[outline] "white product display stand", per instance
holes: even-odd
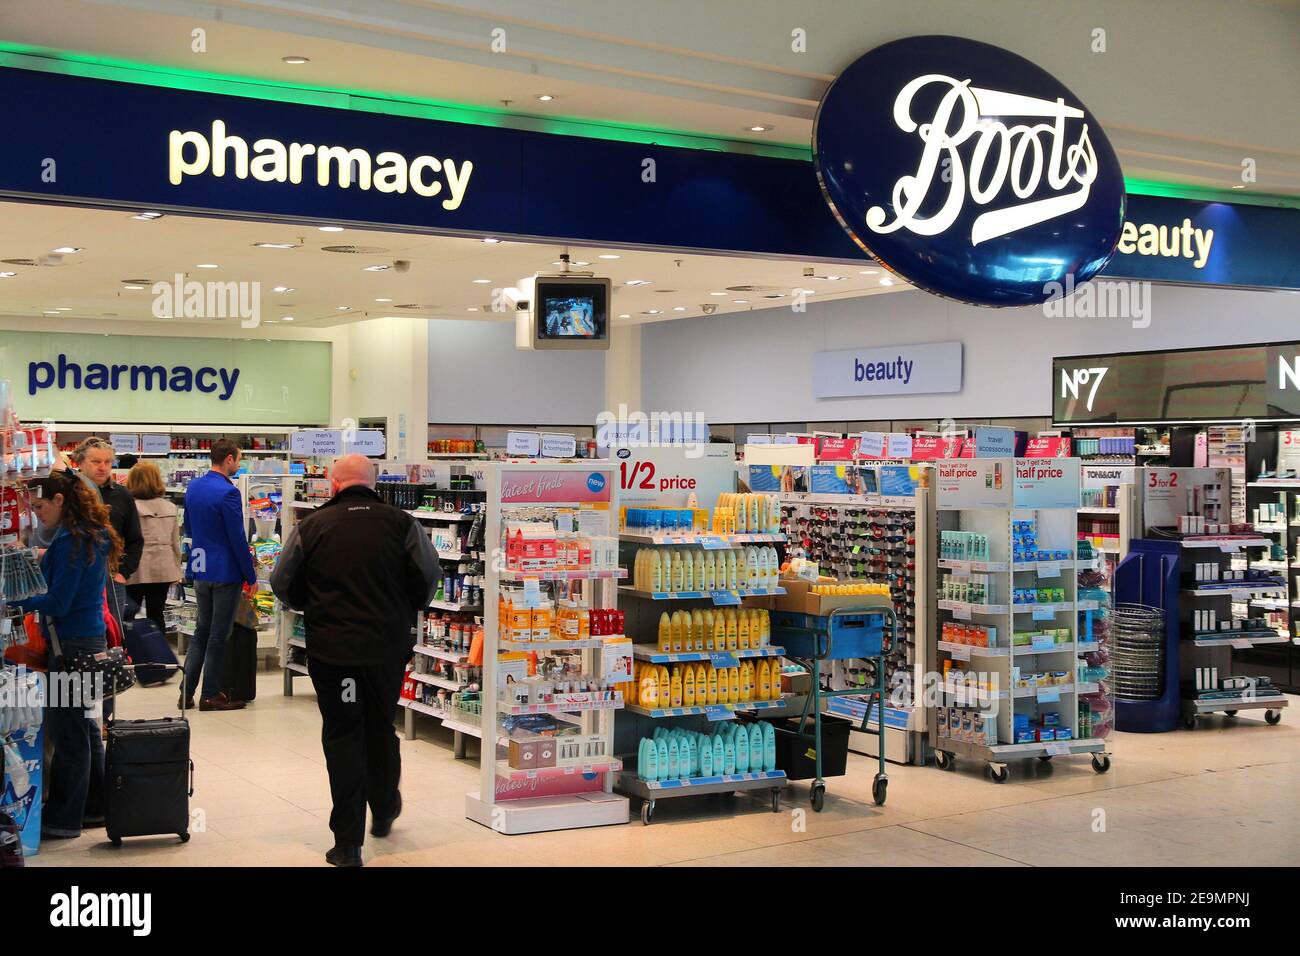
[[[959,756],[984,762],[994,782],[1006,782],[1009,761],[1090,753],[1098,773],[1110,768],[1105,739],[1078,738],[1078,695],[1083,691],[1074,680],[1078,652],[1078,611],[1092,608],[1077,601],[1077,561],[1015,561],[1013,528],[1016,521],[1036,521],[1039,550],[1066,550],[1075,555],[1079,464],[1077,459],[962,459],[938,462],[936,484],[939,530],[972,532],[988,537],[988,556],[983,561],[938,558],[940,585],[945,575],[965,581],[975,574],[987,575],[990,594],[981,604],[940,598],[938,621],[933,633],[940,672],[936,681],[930,737],[939,769],[951,769]],[[941,729],[937,707],[974,709],[996,717],[996,744],[959,731]],[[1053,710],[1071,734],[1066,740],[1016,742],[1014,731],[1016,714],[1035,716]],[[996,627],[996,643],[988,648],[941,640],[944,621]],[[1047,628],[1071,630],[1069,642],[1015,645],[1014,633],[1032,631],[1035,623]],[[1015,588],[1061,588],[1064,600],[1016,604]],[[1065,681],[1043,686],[1017,686],[1014,674],[1026,671],[1067,674]],[[965,680],[941,674],[944,659],[970,663],[975,679]]]
[[[498,689],[498,654],[516,649],[516,645],[502,646],[498,606],[503,584],[524,584],[531,575],[507,570],[502,529],[512,513],[524,509],[574,509],[581,527],[584,511],[611,536],[617,533],[619,481],[617,468],[608,461],[513,461],[485,463],[486,511],[485,544],[491,552],[486,568],[481,728],[484,736],[478,791],[466,794],[466,817],[505,835],[626,823],[629,819],[629,800],[612,792],[613,776],[622,766],[613,753],[614,711],[622,707],[622,693],[611,700],[576,704],[548,703],[513,706],[501,702]],[[515,770],[498,757],[498,723],[504,715],[547,712],[580,726],[583,734],[603,737],[605,757],[587,764]],[[590,608],[615,608],[618,579],[625,571],[559,572],[569,579],[582,579],[585,600]],[[601,673],[603,651],[598,647],[580,647],[585,673]],[[533,642],[539,652],[557,648],[553,642]]]

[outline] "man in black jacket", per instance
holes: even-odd
[[[144,542],[139,514],[134,499],[126,488],[112,480],[112,470],[115,454],[112,444],[99,436],[83,440],[73,453],[73,460],[82,476],[94,485],[100,496],[102,503],[110,509],[110,524],[123,540],[123,551],[117,571],[111,576],[112,592],[109,597],[111,611],[121,624],[123,610],[127,601],[125,581],[137,570],[143,550]]]
[[[322,738],[333,803],[330,824],[336,842],[325,858],[335,866],[360,866],[367,802],[372,812],[372,835],[386,837],[401,810],[399,743],[393,725],[405,667],[413,652],[415,615],[429,605],[442,574],[431,538],[408,513],[385,504],[374,491],[375,466],[362,455],[348,455],[336,461],[330,474],[334,497],[299,522],[289,536],[270,580],[274,592],[284,604],[303,611],[309,674],[316,691],[323,722]]]

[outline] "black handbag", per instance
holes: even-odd
[[[46,624],[54,657],[54,670],[63,673],[80,673],[94,675],[102,673],[103,699],[108,700],[134,686],[137,682],[136,674],[124,647],[112,647],[100,652],[79,654],[68,657],[64,655],[53,622],[47,619]]]

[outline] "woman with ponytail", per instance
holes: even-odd
[[[109,510],[83,481],[62,472],[28,482],[33,509],[50,542],[40,561],[48,591],[20,602],[24,611],[41,611],[48,640],[51,624],[65,659],[105,651],[104,593],[106,584],[122,553],[122,540],[110,525]],[[46,725],[55,750],[49,781],[50,797],[43,811],[42,838],[65,839],[80,836],[92,776],[103,776],[104,752],[99,727],[88,714],[91,701],[55,699],[56,692],[68,688],[73,682],[63,680],[57,688],[52,681]]]

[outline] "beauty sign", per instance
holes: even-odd
[[[1025,509],[1068,509],[1073,510],[1078,508],[1080,481],[1080,461],[1075,458],[1061,458],[1039,459],[1015,458],[1014,507]]]

